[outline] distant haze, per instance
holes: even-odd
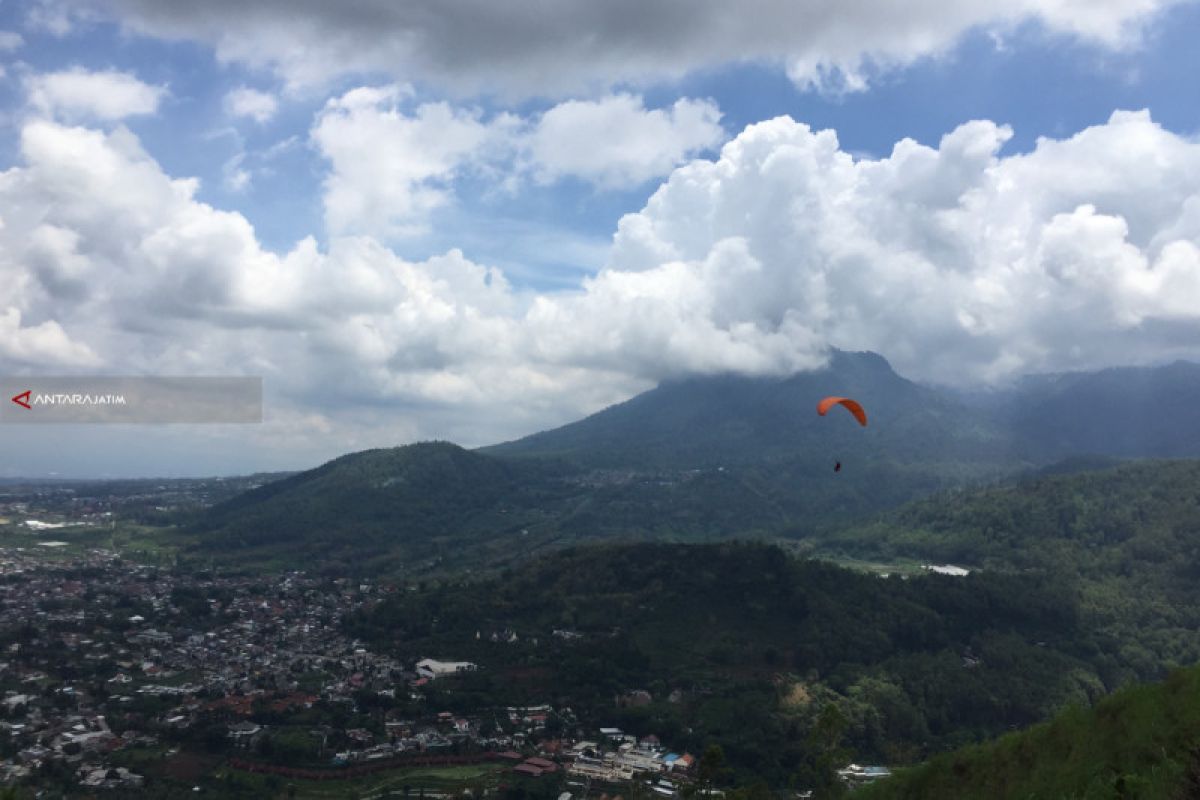
[[[495,438],[458,442],[494,455],[537,454],[568,457],[578,464],[639,469],[707,467],[782,459],[806,462],[844,456],[891,461],[937,472],[946,463],[975,464],[982,474],[1078,456],[1200,457],[1200,372],[1200,365],[1182,361],[1158,366],[1032,376],[1008,386],[976,392],[917,384],[900,375],[878,354],[835,352],[828,367],[791,376],[702,376],[675,380],[583,419],[495,446]],[[13,443],[12,464],[0,477],[197,477],[306,469],[350,452],[406,444],[405,440],[382,441],[367,433],[340,448],[317,436],[289,435],[273,447],[260,446],[278,432],[270,425],[80,425],[0,426],[7,442]],[[866,430],[815,415],[816,399],[830,391],[853,394],[865,403],[872,422]]]

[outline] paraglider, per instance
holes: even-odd
[[[824,397],[817,405],[817,414],[824,416],[833,405],[841,405],[851,412],[863,427],[867,427],[867,418],[866,413],[862,406],[856,401],[850,398],[835,396]]]
[[[867,415],[862,406],[856,401],[850,398],[835,396],[830,396],[822,399],[817,406],[817,411],[820,416],[825,416],[834,405],[840,405],[844,407],[854,416],[861,426],[867,427]],[[842,466],[840,460],[835,462],[834,473],[840,473]]]

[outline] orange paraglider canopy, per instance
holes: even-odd
[[[856,401],[850,398],[834,396],[824,397],[818,404],[817,409],[818,415],[825,416],[829,409],[835,405],[841,405],[851,412],[862,426],[867,426],[867,418],[866,413],[862,406]]]

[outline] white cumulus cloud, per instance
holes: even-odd
[[[154,114],[167,92],[165,88],[144,83],[132,74],[112,70],[93,72],[78,67],[62,71],[33,75],[26,79],[26,89],[30,105],[45,115],[69,120],[94,119],[110,121],[132,116]]]
[[[432,212],[453,201],[453,182],[472,170],[510,187],[530,177],[544,185],[570,176],[606,189],[629,188],[669,173],[675,166],[724,140],[719,108],[709,100],[682,99],[665,109],[647,109],[640,95],[612,94],[593,101],[568,101],[524,118],[505,112],[486,119],[479,111],[458,107],[444,101],[414,104],[411,90],[394,85],[356,88],[326,103],[311,132],[312,141],[329,163],[324,200],[328,229],[335,234],[366,233],[387,238],[425,232]]]
[[[724,140],[724,132],[719,123],[721,114],[715,102],[682,98],[668,108],[647,110],[641,97],[629,94],[614,94],[595,101],[571,100],[551,108],[540,117],[529,136],[528,147],[537,179],[548,183],[564,176],[573,176],[607,187],[636,185],[668,173],[671,169],[700,151],[714,147]]]
[[[23,325],[20,312],[12,307],[0,311],[0,358],[17,366],[38,366],[49,364],[68,366],[95,366],[101,363],[95,353],[84,343],[72,341],[57,322],[48,320],[35,325]]]
[[[0,324],[6,343],[0,351],[0,369],[86,367],[128,373],[263,374],[272,393],[274,414],[326,414],[336,422],[323,445],[326,453],[369,443],[369,429],[402,431],[403,439],[437,436],[480,442],[499,433],[517,434],[550,418],[569,419],[582,401],[589,408],[616,400],[631,384],[621,375],[597,385],[594,371],[527,362],[520,319],[527,299],[513,291],[499,270],[473,263],[456,250],[421,262],[407,261],[371,237],[337,237],[323,250],[309,237],[283,255],[263,249],[246,218],[196,201],[196,180],[169,178],[126,129],[103,132],[41,120],[28,123],[21,134],[21,164],[0,176]]]
[[[330,231],[338,234],[367,232],[388,237],[423,231],[430,212],[449,201],[448,183],[492,141],[503,136],[511,121],[505,116],[486,124],[478,113],[453,107],[445,102],[424,103],[409,112],[402,104],[409,92],[399,87],[361,87],[328,102],[318,118],[310,137],[332,167],[325,184],[326,221]]]
[[[228,113],[234,116],[249,118],[260,124],[267,122],[275,115],[278,109],[278,100],[274,95],[255,89],[243,86],[230,91],[225,97],[225,107]]]
[[[695,162],[675,172],[642,211],[621,220],[609,269],[615,274],[637,273],[677,280],[683,264],[687,282],[710,287],[709,263],[736,247],[745,253],[736,285],[729,286],[713,315],[767,330],[797,329],[839,348],[880,350],[906,374],[954,383],[1005,378],[1022,371],[1094,367],[1163,357],[1200,355],[1200,218],[1200,145],[1162,129],[1144,112],[1118,112],[1108,122],[1063,140],[1042,139],[1031,153],[1004,157],[999,151],[1012,132],[989,121],[968,122],[944,137],[937,148],[901,140],[886,159],[856,160],[840,148],[833,131],[815,131],[786,117],[754,125],[727,145],[716,162]],[[1181,330],[1193,330],[1193,345],[1180,338]]]
[[[326,446],[350,448],[372,426],[410,438],[436,435],[476,444],[563,422],[671,376],[691,372],[784,373],[821,364],[829,346],[880,351],[908,376],[955,382],[998,380],[1024,371],[1081,368],[1200,356],[1200,143],[1164,130],[1144,112],[1118,112],[1108,121],[1059,140],[1043,139],[1027,154],[1003,155],[1009,129],[989,121],[966,122],[931,146],[901,140],[884,159],[857,159],[841,149],[834,131],[817,131],[785,117],[748,127],[711,160],[694,160],[676,169],[640,211],[621,220],[606,269],[570,291],[535,293],[514,290],[500,270],[473,262],[456,249],[423,261],[406,260],[373,235],[333,236],[323,248],[309,237],[284,254],[265,249],[245,217],[197,201],[197,181],[170,177],[125,128],[105,132],[34,119],[22,129],[20,164],[0,176],[0,371],[51,365],[165,374],[246,372],[265,376],[274,407],[290,419],[322,418]],[[361,111],[411,146],[426,147],[452,168],[464,157],[425,141],[427,120],[464,126],[462,136],[476,148],[489,124],[442,107],[399,113],[361,93],[324,112],[339,120]],[[401,152],[390,167],[398,180],[425,180]]]

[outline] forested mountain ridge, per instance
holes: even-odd
[[[583,442],[603,442],[593,450],[528,453],[520,443],[470,452],[444,442],[354,453],[227,501],[189,522],[193,554],[261,566],[314,562],[353,569],[427,569],[485,565],[552,546],[599,538],[683,540],[804,534],[817,526],[861,516],[972,478],[997,476],[1018,465],[992,449],[995,435],[955,402],[897,376],[879,355],[838,353],[829,369],[780,380],[719,376],[668,384],[582,422]],[[816,416],[814,403],[829,389],[878,398],[871,406],[872,424],[864,430],[848,415]],[[577,437],[569,425],[544,437]],[[835,459],[849,465],[840,475],[831,472]],[[981,460],[972,454],[977,445],[990,453]]]
[[[769,499],[755,476],[717,470],[596,474],[547,458],[527,460],[500,459],[439,441],[349,454],[312,470],[260,487],[182,521],[187,543],[184,557],[219,561],[244,568],[307,568],[335,573],[442,572],[500,566],[567,543],[609,538],[632,540],[684,538],[694,540],[773,534],[789,525],[789,513]]]
[[[965,561],[975,565],[1008,569],[1044,568],[1054,559],[1070,552],[1070,563],[1082,573],[1109,572],[1128,574],[1138,561],[1141,567],[1168,564],[1163,577],[1195,578],[1194,569],[1200,569],[1200,460],[1137,461],[1105,469],[1035,476],[993,486],[946,491],[908,504],[881,516],[876,523],[850,527],[829,538],[828,542],[855,553],[883,557],[911,556],[936,560]]]
[[[1097,371],[1030,376],[1002,396],[1003,406],[999,422],[1022,442],[1022,448],[1042,459],[1057,459],[1081,453],[1126,457],[1200,458],[1200,402],[1200,364],[1178,361],[1157,367],[1121,367]]]
[[[694,377],[666,382],[656,388],[574,423],[481,450],[495,455],[555,455],[593,467],[704,467],[815,459],[824,465],[836,452],[852,458],[906,462],[936,461],[1009,462],[1015,456],[992,417],[964,404],[948,392],[919,385],[898,375],[879,354],[834,351],[827,367],[784,377],[754,377],[730,374]],[[871,424],[861,430],[849,416],[817,417],[816,402],[829,394],[856,396],[867,406]]]
[[[1110,368],[1100,371],[1029,375],[1008,386],[990,390],[968,391],[919,384],[897,374],[884,357],[875,353],[834,351],[826,368],[784,377],[702,376],[666,382],[656,388],[576,422],[488,448],[484,452],[507,455],[557,455],[598,466],[732,464],[794,457],[799,453],[835,449],[854,455],[912,463],[933,461],[1014,464],[1045,464],[1080,455],[1135,458],[1200,456],[1200,364],[1182,361],[1159,366]],[[866,406],[872,423],[867,431],[831,426],[812,412],[817,399],[830,393],[856,397]]]
[[[835,352],[827,368],[778,379],[720,375],[673,381],[568,426],[471,452],[447,443],[430,443],[352,454],[237,497],[187,522],[195,556],[241,560],[253,566],[289,566],[301,561],[354,571],[441,571],[492,566],[559,546],[598,539],[696,541],[741,537],[821,538],[918,498],[953,487],[992,482],[1042,469],[1090,469],[1116,455],[1152,456],[1167,451],[1200,454],[1200,412],[1173,413],[1189,386],[1200,397],[1200,367],[1180,362],[1166,367],[1032,378],[1012,389],[979,399],[907,381],[876,354]],[[839,408],[822,418],[815,413],[816,400],[831,392],[856,397],[864,403],[871,422],[864,429]],[[1131,401],[1169,387],[1173,397],[1153,413]],[[1112,431],[1108,456],[1095,426]],[[1176,435],[1164,438],[1164,426],[1182,426]]]

